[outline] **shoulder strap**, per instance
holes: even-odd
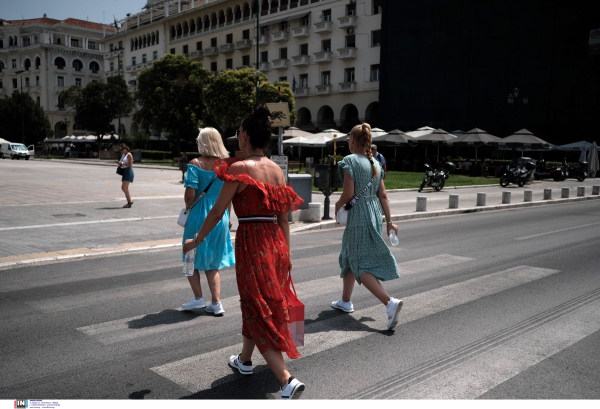
[[[213,183],[216,178],[217,180],[217,176],[216,173],[214,177],[209,184],[203,191],[196,199],[188,209],[188,211],[192,209],[204,196],[210,188]]]
[[[352,200],[345,204],[345,206],[346,210],[350,210],[355,203],[360,199],[376,179],[376,176],[373,176],[372,178],[367,184]]]
[[[192,161],[192,165],[193,164],[198,167],[199,169],[203,169],[203,168],[200,162],[199,162],[198,158],[194,158]],[[195,165],[193,162],[193,161],[196,161]]]

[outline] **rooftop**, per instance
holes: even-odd
[[[40,24],[51,26],[59,24],[96,30],[101,31],[104,29],[108,32],[116,32],[113,26],[104,26],[103,24],[72,18],[68,18],[64,20],[60,20],[49,18],[44,15],[44,17],[32,19],[16,20],[11,21],[7,20],[0,21],[0,25],[9,26]]]

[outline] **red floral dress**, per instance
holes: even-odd
[[[277,223],[242,223],[238,226],[235,242],[236,275],[243,321],[242,335],[255,341],[259,351],[263,353],[272,348],[286,353],[292,359],[301,357],[292,339],[289,329],[288,305],[285,296],[285,282],[291,270],[288,246],[283,232]],[[248,185],[244,190],[235,194],[232,203],[237,217],[252,216],[272,216],[284,212],[298,209],[303,201],[289,185],[283,186],[272,185],[255,179],[248,174],[233,175],[227,174],[229,166],[238,160],[235,157],[215,162],[214,169],[218,177],[225,182],[242,182]]]

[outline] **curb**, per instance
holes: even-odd
[[[493,184],[479,185],[456,186],[445,186],[444,188],[447,190],[455,189],[476,188],[490,187],[495,186],[499,186],[497,182]],[[418,192],[419,188],[407,188],[403,189],[386,189],[387,193],[416,191]],[[333,192],[330,196],[337,195],[341,195],[342,192]],[[312,191],[312,193],[320,193],[320,191]],[[534,183],[541,183],[541,181],[535,181]]]
[[[577,202],[600,199],[600,196],[586,196],[584,197],[579,197],[560,199],[546,200],[531,202],[527,202],[511,204],[502,204],[491,206],[485,206],[457,209],[449,209],[437,211],[391,215],[392,221],[400,221],[418,219],[422,219],[471,213],[521,208],[539,206]],[[308,231],[330,229],[344,227],[333,220],[334,221],[320,222],[295,229],[290,231],[290,233],[296,233]]]
[[[113,163],[92,162],[72,160],[58,159],[31,158],[31,160],[40,161],[48,161],[46,162],[56,161],[56,163],[64,163],[77,164],[101,166],[108,166],[112,167],[117,166]],[[134,162],[135,167],[140,168],[152,169],[171,170],[175,170],[180,172],[178,167],[151,165],[135,164]]]

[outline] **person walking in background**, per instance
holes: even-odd
[[[182,174],[182,178],[181,183],[184,183],[185,174],[186,174],[188,166],[188,160],[187,156],[185,152],[181,152],[181,156],[179,160],[179,169],[181,170]]]
[[[335,206],[336,217],[340,208],[350,201],[374,179],[362,197],[356,201],[348,213],[348,218],[339,259],[343,284],[342,298],[332,303],[332,307],[347,312],[354,312],[351,297],[355,281],[362,284],[385,305],[388,319],[387,327],[388,331],[396,326],[403,301],[390,297],[380,282],[399,278],[398,267],[395,259],[381,235],[382,229],[382,208],[387,222],[387,235],[393,230],[397,233],[399,228],[392,223],[389,203],[383,182],[382,167],[378,161],[374,161],[371,146],[371,128],[367,123],[353,127],[348,138],[349,149],[352,154],[345,157],[338,165],[339,176],[344,180],[343,192]]]
[[[237,285],[240,297],[243,325],[242,329],[243,345],[240,354],[229,357],[229,366],[245,375],[253,374],[252,355],[256,345],[281,386],[281,399],[297,399],[305,389],[305,385],[290,374],[283,358],[282,351],[294,360],[300,356],[289,331],[288,305],[285,294],[291,272],[289,224],[287,212],[297,210],[303,202],[286,182],[279,166],[266,157],[263,150],[269,144],[271,135],[270,112],[263,103],[254,112],[243,119],[238,134],[240,149],[246,152],[246,158],[242,160],[232,158],[215,162],[215,170],[219,178],[225,181],[221,194],[194,239],[186,241],[183,250],[184,254],[203,243],[211,231],[219,222],[228,205],[232,200],[239,223],[235,244]]]
[[[182,305],[182,309],[189,310],[205,308],[206,312],[221,316],[225,311],[220,300],[220,279],[219,270],[235,264],[235,258],[229,231],[231,224],[229,220],[231,208],[230,203],[215,227],[206,238],[205,242],[196,249],[193,275],[187,277],[195,297],[189,302]],[[206,193],[195,206],[190,209],[184,232],[182,244],[193,237],[199,230],[208,214],[213,207],[225,182],[218,179],[213,169],[216,160],[230,157],[223,144],[221,136],[217,130],[211,127],[202,129],[197,139],[198,150],[202,157],[192,160],[188,167],[184,185],[186,189],[184,197],[186,207],[189,208],[204,190],[210,185]],[[201,286],[199,270],[205,271],[212,299],[208,306],[204,300]]]
[[[133,202],[130,195],[129,190],[129,184],[133,183],[134,177],[134,173],[132,168],[133,162],[133,158],[129,147],[123,143],[120,145],[120,149],[122,156],[120,160],[115,162],[123,168],[122,181],[122,191],[124,192],[127,202],[128,203],[122,207],[124,208],[131,208]]]
[[[383,168],[383,180],[385,180],[387,171],[387,166],[385,157],[380,153],[378,153],[376,144],[371,144],[371,152],[373,159],[377,160],[382,166]]]

